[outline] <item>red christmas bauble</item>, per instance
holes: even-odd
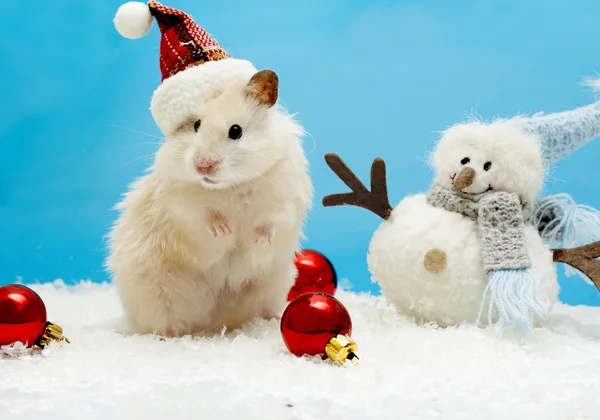
[[[39,338],[44,332],[47,320],[46,308],[42,300],[39,295],[29,288],[21,285],[7,285],[0,288],[0,346],[12,344],[16,342],[21,342],[29,346],[35,345]]]
[[[341,302],[332,296],[324,293],[313,292],[303,294],[289,303],[282,316],[280,327],[283,340],[286,346],[291,353],[299,357],[305,355],[324,355],[328,344],[330,340],[340,334],[350,336],[352,331],[352,322],[348,312]]]
[[[322,254],[316,251],[307,249],[296,253],[295,262],[298,272],[294,285],[290,290],[288,294],[287,300],[291,301],[302,294],[312,292],[322,292],[334,296],[337,286],[337,275],[333,266],[329,260]]]

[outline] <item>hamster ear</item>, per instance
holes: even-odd
[[[277,102],[278,94],[278,77],[276,73],[271,70],[266,69],[258,72],[252,77],[247,86],[247,92],[249,96],[253,97],[262,104],[271,107]]]

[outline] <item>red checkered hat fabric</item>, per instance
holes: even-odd
[[[156,20],[162,35],[160,49],[160,67],[163,80],[186,68],[202,64],[208,61],[215,61],[230,57],[228,53],[200,26],[186,13],[163,5],[153,0],[149,0],[148,6],[152,15]]]

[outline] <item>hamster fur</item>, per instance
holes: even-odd
[[[249,319],[260,316],[267,318],[279,315],[285,305],[287,294],[295,279],[294,253],[298,250],[304,221],[311,204],[313,193],[307,162],[300,140],[303,130],[291,117],[272,103],[266,104],[248,93],[254,78],[247,84],[232,82],[208,100],[188,101],[189,115],[173,133],[164,133],[166,139],[158,151],[149,173],[134,182],[117,207],[121,213],[109,235],[110,253],[106,265],[118,287],[124,311],[130,326],[137,333],[156,333],[166,336],[179,336],[196,332],[236,328]]]

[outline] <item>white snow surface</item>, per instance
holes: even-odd
[[[572,420],[600,418],[600,308],[559,305],[555,307],[546,327],[535,330],[531,337],[524,339],[468,325],[443,329],[432,326],[420,326],[400,315],[382,298],[339,290],[336,295],[346,306],[353,319],[353,338],[357,341],[362,359],[358,366],[341,367],[313,358],[297,358],[287,352],[280,335],[278,321],[252,321],[241,330],[228,332],[216,337],[187,337],[162,341],[159,337],[126,335],[119,332],[121,312],[115,286],[83,282],[75,287],[57,283],[30,286],[45,300],[50,320],[63,327],[72,344],[53,344],[43,351],[32,352],[15,346],[0,358],[0,419],[328,419],[475,419]]]

